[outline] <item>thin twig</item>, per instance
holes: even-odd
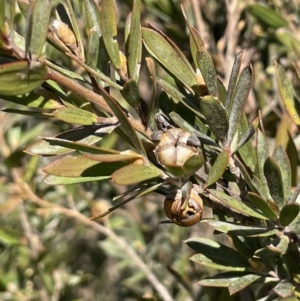
[[[210,38],[207,26],[203,19],[201,10],[199,0],[191,0],[191,5],[192,3],[193,10],[195,17],[196,25],[202,39],[204,43],[206,48],[208,49],[210,45],[210,41],[209,43]]]
[[[92,228],[96,231],[114,240],[131,259],[134,264],[141,270],[145,273],[146,277],[151,284],[154,288],[159,294],[163,300],[168,301],[174,301],[174,300],[166,288],[156,276],[150,269],[143,261],[131,246],[125,240],[120,238],[117,234],[110,229],[103,226],[89,219],[78,211],[72,210],[49,202],[45,200],[38,197],[31,189],[29,185],[22,180],[16,171],[12,171],[15,182],[19,184],[22,189],[26,199],[28,199],[33,203],[41,207],[48,208],[54,213],[62,214],[68,217],[73,218],[79,222],[88,226]]]

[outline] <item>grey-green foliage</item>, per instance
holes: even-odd
[[[195,209],[188,200],[192,190],[197,191],[206,206],[213,208],[214,219],[202,219],[201,224],[207,224],[215,230],[215,235],[225,233],[231,242],[231,246],[215,241],[214,237],[204,238],[195,231],[194,237],[181,237],[194,252],[190,259],[197,264],[217,270],[216,274],[211,273],[198,279],[200,286],[227,288],[229,294],[233,295],[248,287],[260,287],[252,292],[256,299],[269,300],[299,297],[299,279],[300,275],[298,241],[300,216],[298,201],[299,187],[292,189],[297,183],[297,169],[299,161],[294,143],[288,131],[289,115],[297,131],[300,124],[297,95],[282,66],[276,62],[272,70],[277,83],[274,89],[284,105],[281,113],[284,119],[276,133],[276,147],[272,153],[268,146],[268,133],[257,119],[247,122],[247,102],[253,83],[256,66],[248,65],[241,70],[243,51],[236,53],[227,90],[198,31],[187,22],[192,63],[170,38],[151,23],[142,26],[140,18],[141,1],[135,0],[125,23],[125,45],[118,42],[119,35],[115,2],[108,0],[102,0],[99,5],[95,0],[73,1],[37,1],[18,1],[18,6],[27,24],[25,32],[15,31],[13,1],[0,1],[2,8],[0,15],[0,97],[16,106],[6,105],[5,112],[19,115],[33,116],[53,125],[58,121],[71,125],[52,137],[46,137],[28,145],[41,129],[34,125],[26,145],[26,153],[47,157],[60,155],[44,168],[44,182],[48,185],[67,185],[96,181],[118,200],[110,208],[104,207],[91,213],[94,219],[103,218],[123,204],[147,194],[177,192],[188,182],[190,188],[174,214],[193,214]],[[153,123],[158,112],[167,119],[168,127],[180,128],[197,136],[197,144],[188,142],[182,147],[194,151],[183,163],[163,164],[159,159],[157,144],[153,135],[156,128]],[[288,24],[278,13],[259,4],[246,5],[247,14],[269,28],[266,33],[278,36],[284,46],[289,42],[299,57],[299,40],[287,34],[283,37],[282,30],[288,30]],[[191,272],[184,251],[175,254],[167,233],[177,229],[165,228],[166,235],[157,235],[165,254],[172,253],[170,263],[177,264],[180,271],[169,268],[168,276],[182,284],[187,290],[179,296],[197,300],[197,294],[183,276]],[[150,250],[143,236],[146,230],[133,223],[130,217],[118,219],[116,210],[113,227],[122,235],[122,228],[117,223],[132,224],[136,248],[144,250],[145,259],[160,256],[158,249]],[[55,293],[55,269],[50,274],[39,267],[52,260],[49,246],[45,245],[45,260],[42,247],[36,249],[35,266],[49,295]],[[10,247],[17,252],[25,252],[21,245],[22,230],[15,233],[3,226],[0,230],[0,240],[4,246],[4,258],[9,261]],[[102,241],[95,238],[95,248],[100,247],[103,253],[116,259],[121,271],[130,267],[130,263],[110,239]],[[154,93],[147,104],[139,90],[143,64],[147,67]],[[145,275],[138,271],[135,277],[123,281],[127,287],[145,283]],[[145,5],[154,11],[159,10],[170,19],[176,7],[172,4],[162,7]],[[23,178],[34,188],[34,175],[38,166],[36,161],[32,161],[33,172]],[[41,221],[27,220],[23,211],[23,227],[29,245],[27,222],[42,226]],[[85,278],[71,273],[66,278],[80,287]],[[108,180],[126,187],[117,193],[105,186]],[[59,234],[55,236],[45,230],[44,235],[66,248]],[[3,291],[9,290],[9,276],[3,279]],[[43,222],[51,224],[51,205]],[[67,286],[65,281],[59,293],[68,296]],[[86,27],[82,26],[76,17],[80,11]],[[146,292],[141,289],[131,289],[139,296]],[[9,157],[5,165],[10,168],[15,166]],[[157,267],[153,267],[158,275],[166,275]],[[26,210],[34,210],[34,205],[29,203]],[[75,235],[84,236],[84,231],[78,230]],[[20,263],[22,273],[28,264]],[[144,61],[142,54],[153,57]],[[263,92],[257,91],[258,97],[264,98]],[[140,216],[146,216],[146,212],[140,211]],[[39,207],[45,203],[35,201]],[[169,286],[170,295],[175,294]],[[158,210],[164,209],[162,202]],[[80,208],[86,214],[87,208]],[[268,298],[270,288],[274,289]],[[46,243],[47,238],[39,238]]]

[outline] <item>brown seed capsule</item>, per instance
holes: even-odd
[[[67,24],[64,23],[57,20],[54,20],[51,25],[52,25],[53,30],[59,39],[68,47],[73,50],[73,49],[77,48],[77,43],[76,38],[74,34]]]
[[[196,136],[179,128],[172,128],[161,133],[159,142],[155,149],[155,153],[158,160],[165,168],[175,176],[180,177],[188,175],[193,173],[200,168],[203,163],[203,158],[198,153],[199,140]],[[191,166],[186,167],[184,164],[193,157],[197,157],[197,161],[195,160]],[[155,137],[156,139],[159,137]]]
[[[182,208],[185,201],[182,195],[182,190],[178,189],[176,192],[172,192],[169,194],[167,196],[164,203],[164,208],[166,216],[174,223],[180,226],[184,227],[188,227],[193,225],[201,219],[203,210],[203,203],[201,198],[197,192],[193,188],[189,199],[185,208]]]

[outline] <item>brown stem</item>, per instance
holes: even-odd
[[[12,170],[12,174],[15,181],[21,188],[23,192],[23,198],[30,201],[35,204],[39,206],[44,208],[48,208],[53,213],[58,213],[74,219],[78,222],[86,225],[92,228],[96,231],[106,236],[115,241],[129,257],[136,266],[145,273],[145,275],[148,280],[164,301],[174,301],[173,297],[170,294],[166,288],[151,270],[147,264],[143,261],[131,246],[131,245],[121,238],[112,230],[87,218],[86,216],[75,210],[73,210],[51,203],[45,200],[40,198],[32,191],[30,186],[21,179],[16,170]]]
[[[114,115],[112,111],[105,101],[102,96],[86,88],[79,84],[74,80],[62,75],[54,70],[49,68],[48,77],[58,83],[70,90],[74,92],[90,102],[98,106],[103,111],[108,113],[112,116]],[[127,116],[129,121],[135,130],[136,130],[149,139],[152,133],[151,129],[145,129],[144,125],[142,124],[140,120],[134,119],[129,113]]]

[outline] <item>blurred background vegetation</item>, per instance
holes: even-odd
[[[22,151],[38,140],[38,136],[50,136],[71,129],[71,125],[45,118],[36,118],[0,112],[0,300],[40,300],[45,301],[68,300],[127,300],[162,300],[152,283],[160,284],[175,301],[204,300],[254,300],[252,292],[248,290],[229,297],[227,289],[205,288],[195,285],[204,276],[213,275],[213,271],[191,263],[188,258],[194,253],[182,242],[191,236],[213,237],[213,230],[201,223],[189,228],[181,228],[172,224],[159,224],[165,217],[162,204],[164,197],[154,193],[138,198],[119,209],[97,224],[87,219],[111,206],[113,197],[125,191],[123,187],[105,181],[63,186],[49,186],[42,181],[43,173],[41,169],[52,159],[31,156]],[[300,51],[300,5],[298,0],[256,1],[220,0],[143,0],[141,18],[143,26],[149,21],[168,35],[180,47],[190,61],[188,30],[181,11],[182,4],[190,23],[198,29],[214,61],[218,74],[227,86],[235,55],[240,49],[244,49],[243,65],[252,64],[255,76],[253,87],[248,99],[245,110],[251,121],[260,110],[270,148],[276,141],[287,140],[287,132],[293,137],[297,150],[293,150],[296,157],[300,146],[297,131],[282,112],[274,76],[274,59],[281,64],[292,79],[296,91],[300,92],[299,79],[295,70],[299,67]],[[126,17],[131,11],[132,1],[116,1],[118,21],[118,41],[124,47],[123,36]],[[82,0],[71,0],[82,35],[86,39],[87,33]],[[59,54],[51,45],[45,49],[49,58],[76,71],[77,66],[69,59]],[[150,100],[149,76],[143,63],[140,81],[140,92],[145,100]],[[101,146],[121,150],[126,149],[116,134],[112,133],[101,141]],[[15,30],[24,34],[26,22],[16,3]],[[0,100],[1,108],[21,108],[15,105]],[[218,235],[217,239],[230,246],[228,236]],[[211,211],[206,209],[203,217],[212,217]],[[268,10],[262,10],[258,4],[263,4]]]

